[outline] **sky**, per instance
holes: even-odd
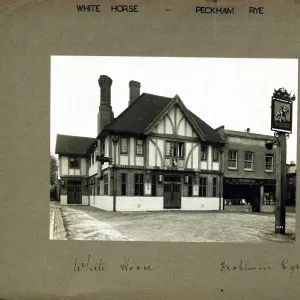
[[[194,113],[213,128],[224,125],[226,129],[244,131],[249,128],[252,133],[272,135],[271,126],[271,98],[274,90],[283,87],[289,92],[294,91],[298,97],[298,59],[259,59],[207,58],[133,57],[51,56],[51,98],[50,149],[51,153],[55,152],[56,135],[60,134],[91,137],[95,138],[97,134],[97,115],[100,103],[100,89],[98,82],[100,75],[108,75],[113,81],[111,91],[111,102],[115,118],[128,106],[129,94],[129,81],[133,80],[141,82],[141,94],[144,92],[169,97],[173,97],[178,94],[187,108]],[[287,162],[296,161],[297,124],[297,97],[293,107],[293,132],[287,140]]]

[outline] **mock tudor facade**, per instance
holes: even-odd
[[[223,208],[222,187],[222,162],[224,141],[219,133],[186,108],[183,102],[177,94],[171,98],[145,93],[140,94],[140,82],[130,81],[129,86],[129,100],[128,107],[115,119],[111,105],[111,89],[112,81],[106,74],[99,77],[99,84],[101,92],[98,119],[98,134],[97,138],[91,138],[57,135],[56,152],[59,156],[60,184],[60,204],[82,204],[89,205],[110,211],[157,211],[166,209],[193,210],[219,210]],[[112,158],[112,163],[106,162],[102,163],[97,160],[99,156]]]

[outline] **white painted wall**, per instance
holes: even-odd
[[[207,161],[201,161],[200,167],[201,165],[201,170],[207,170]]]
[[[88,175],[91,176],[97,173],[98,168],[97,167],[97,163],[95,163],[89,167]]]
[[[87,168],[86,163],[86,159],[85,158],[81,158],[81,175],[84,175],[85,176],[87,172],[86,169],[87,171],[86,166]]]
[[[144,157],[138,156],[136,156],[136,165],[139,166],[144,166]]]
[[[194,169],[198,169],[199,163],[199,149],[198,147],[200,146],[196,146],[193,150],[193,160],[192,164],[193,162],[192,168]]]
[[[163,134],[165,129],[164,126],[164,118],[163,120],[159,122],[159,123],[156,127],[157,131],[156,129],[156,132],[159,133]]]
[[[83,195],[82,198],[82,205],[89,205],[89,196]]]
[[[90,205],[94,207],[95,207],[108,211],[113,211],[113,196],[95,196],[95,204],[91,201]]]
[[[116,210],[119,211],[156,211],[163,210],[163,197],[135,197],[120,196],[116,197]]]
[[[212,170],[212,146],[208,146],[207,149],[207,168],[208,170]]]
[[[63,156],[61,158],[60,156],[61,171],[61,175],[60,173],[61,177],[63,175],[68,175],[68,157]]]
[[[120,165],[128,165],[128,155],[120,155]]]
[[[63,205],[67,205],[67,195],[60,195],[60,204]]]
[[[213,162],[213,170],[218,171],[219,169],[219,162]]]
[[[165,125],[166,123],[165,132],[167,134],[173,134],[172,124],[171,123],[169,119],[170,118],[165,117],[164,119],[165,119]],[[161,123],[164,122],[164,120],[162,120]]]
[[[155,166],[155,153],[156,149],[155,146],[152,141],[149,141],[149,148],[148,152],[149,151],[148,155],[149,159],[149,166]]]
[[[181,201],[181,209],[184,210],[219,210],[219,198],[217,197],[182,197]]]
[[[160,139],[157,139],[157,145],[162,155],[163,158],[164,156],[164,140]],[[158,154],[157,152],[157,166],[162,167],[163,165],[163,163],[160,155],[159,154],[158,150],[157,149]]]
[[[130,138],[129,141],[129,159],[130,165],[134,166],[134,159],[136,155],[136,143],[134,138]]]

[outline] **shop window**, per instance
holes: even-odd
[[[198,179],[200,180],[199,183],[199,197],[206,197],[207,195],[207,178],[201,177]]]
[[[235,150],[229,150],[228,153],[228,168],[235,169],[237,169],[237,151]]]
[[[201,159],[202,161],[206,161],[207,159],[207,147],[206,146],[202,146],[201,153]]]
[[[253,170],[253,153],[251,152],[245,152],[244,167],[245,170]]]
[[[143,174],[135,174],[135,196],[143,196],[144,194],[144,178]]]

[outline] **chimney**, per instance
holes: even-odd
[[[105,75],[101,75],[98,81],[100,88],[100,103],[98,115],[98,134],[100,134],[105,126],[112,122],[114,118],[114,116],[111,105],[111,91],[112,79],[109,77]]]
[[[129,83],[129,99],[128,106],[130,106],[140,95],[140,88],[141,84],[139,82],[131,80]]]
[[[246,130],[248,134],[250,132],[250,128],[248,128]]]

